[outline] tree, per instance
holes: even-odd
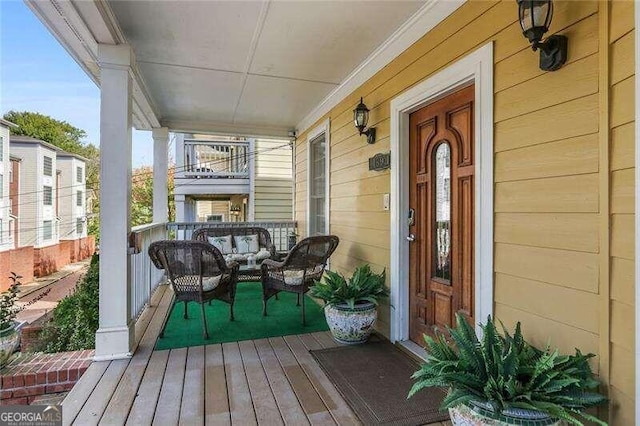
[[[150,166],[143,166],[133,170],[132,177],[131,208],[131,225],[134,226],[151,223],[153,220],[153,168]],[[175,217],[174,186],[174,167],[170,166],[168,172],[168,195],[169,221],[173,221]]]
[[[19,126],[10,130],[13,134],[33,137],[48,142],[65,151],[79,155],[87,159],[86,168],[86,182],[87,192],[91,201],[91,211],[87,211],[88,219],[88,232],[99,238],[99,182],[100,152],[98,147],[85,141],[87,135],[85,131],[76,127],[65,121],[58,120],[43,114],[25,111],[20,112],[12,110],[6,113],[3,118]]]

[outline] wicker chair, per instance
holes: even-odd
[[[263,294],[263,315],[267,316],[267,302],[272,296],[276,295],[281,291],[298,293],[298,306],[302,300],[302,324],[305,325],[304,295],[317,279],[321,278],[329,258],[339,244],[338,236],[329,236],[317,236],[305,238],[296,245],[281,263],[270,259],[264,260],[261,267]]]
[[[188,302],[193,301],[201,304],[204,338],[209,339],[204,304],[215,299],[224,301],[230,305],[230,321],[234,320],[233,307],[235,296],[239,265],[235,262],[226,263],[221,253],[216,248],[209,244],[196,241],[175,241],[159,241],[151,244],[148,251],[152,261],[157,268],[165,270],[175,293],[174,305],[179,302],[184,302],[184,318],[188,318],[187,311]],[[159,336],[163,337],[166,321]]]
[[[195,231],[192,236],[192,240],[200,241],[208,243],[208,237],[223,237],[229,235],[235,236],[256,235],[258,236],[258,243],[260,248],[266,248],[271,253],[271,257],[274,258],[276,253],[275,247],[271,240],[271,237],[269,231],[263,228],[257,227],[220,227],[202,228]],[[235,241],[232,237],[232,244],[235,248]]]

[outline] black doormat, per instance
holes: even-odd
[[[450,419],[448,413],[438,410],[445,395],[444,390],[436,388],[427,388],[407,400],[407,395],[414,381],[410,377],[420,366],[388,341],[378,339],[365,344],[353,346],[344,346],[312,351],[310,352],[359,418],[366,425],[379,425],[410,426],[427,424]]]

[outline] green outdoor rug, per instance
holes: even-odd
[[[297,294],[281,292],[277,301],[273,296],[268,302],[268,316],[262,316],[262,284],[255,282],[238,283],[234,307],[235,321],[229,321],[229,304],[214,299],[211,306],[204,304],[209,334],[209,340],[203,339],[202,319],[200,305],[194,302],[188,303],[188,319],[183,318],[184,306],[183,302],[176,304],[170,314],[163,338],[158,338],[155,349],[159,350],[256,339],[314,332],[328,330],[322,307],[309,297],[305,296],[306,327],[301,324],[301,307],[296,306]]]

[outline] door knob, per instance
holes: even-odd
[[[410,234],[406,237],[407,241],[411,242],[415,241],[415,236],[414,234]]]

